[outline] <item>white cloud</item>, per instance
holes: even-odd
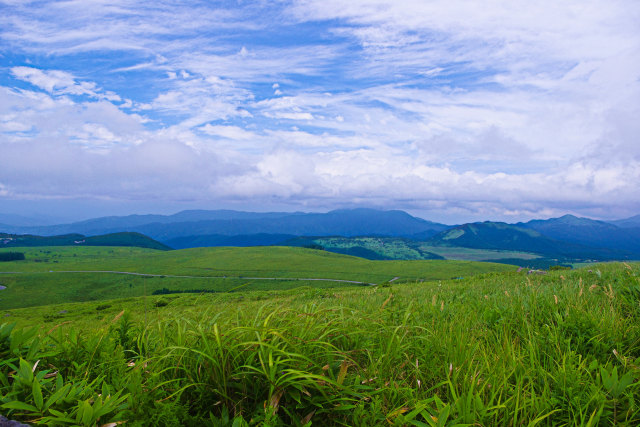
[[[96,100],[89,102],[74,102],[66,97],[57,97],[34,91],[14,91],[0,87],[0,129],[5,133],[0,133],[0,143],[4,142],[10,144],[7,149],[11,149],[12,143],[21,142],[28,145],[33,138],[56,139],[63,143],[81,144],[88,148],[103,148],[118,144],[128,145],[137,143],[146,132],[143,125],[144,119],[136,114],[127,114],[111,103],[105,100]],[[28,161],[28,155],[23,162]]]
[[[87,95],[91,97],[105,99],[112,101],[121,101],[121,99],[116,93],[103,91],[93,82],[77,82],[75,77],[71,74],[63,71],[57,70],[44,71],[36,68],[21,66],[11,68],[11,72],[17,78],[28,82],[35,86],[45,90],[51,94],[60,95]]]
[[[314,118],[312,114],[307,112],[274,112],[272,113],[265,113],[266,116],[272,118],[292,120],[313,120]]]
[[[464,213],[519,215],[572,211],[639,210],[640,108],[640,3],[632,1],[472,1],[399,2],[388,0],[302,0],[271,4],[180,4],[98,0],[53,2],[45,9],[33,2],[12,2],[0,20],[0,54],[11,51],[35,60],[39,67],[6,65],[7,81],[26,82],[39,90],[24,89],[24,83],[0,87],[0,146],[3,156],[0,181],[15,194],[37,194],[37,182],[50,181],[40,194],[97,194],[115,197],[178,197],[270,200],[323,207],[365,203]],[[300,37],[291,38],[291,24],[300,25]],[[100,162],[116,163],[120,166],[109,169]]]
[[[229,139],[240,140],[250,140],[258,138],[257,134],[236,126],[225,126],[217,125],[215,126],[208,123],[206,125],[199,128],[203,132],[212,136],[216,136]]]

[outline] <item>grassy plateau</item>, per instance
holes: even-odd
[[[218,292],[289,289],[307,285],[315,287],[339,287],[382,283],[395,278],[402,281],[437,280],[495,271],[514,271],[516,267],[492,263],[429,261],[374,261],[322,251],[300,248],[284,247],[200,248],[166,252],[138,248],[89,247],[45,248],[20,248],[27,255],[24,261],[0,262],[0,285],[7,287],[0,294],[0,309],[44,305],[55,303],[89,301],[147,295],[165,289],[171,291],[200,290],[207,292]]]
[[[640,419],[640,263],[597,264],[571,271],[557,271],[542,275],[515,272],[512,266],[485,265],[483,272],[475,263],[442,261],[370,261],[303,249],[247,248],[245,253],[226,248],[163,252],[125,248],[39,248],[33,252],[25,249],[26,260],[0,263],[0,270],[31,274],[1,274],[0,313],[5,322],[0,328],[0,411],[11,418],[35,424],[95,426],[109,425],[268,426],[428,426],[639,425]],[[60,280],[57,286],[82,286],[75,295],[92,291],[86,281],[101,273],[48,273],[57,269],[66,271],[113,270],[167,275],[145,280],[149,283],[170,279],[169,275],[220,276],[270,275],[280,278],[330,278],[380,283],[376,286],[342,285],[336,288],[319,287],[312,281],[265,290],[157,295],[95,294],[95,301],[81,302],[52,290],[50,303],[29,304],[29,288],[55,286],[37,284],[42,280]],[[5,293],[20,285],[23,304],[5,305]],[[177,282],[170,286],[205,287]]]

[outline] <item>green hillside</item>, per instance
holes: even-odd
[[[305,288],[283,291],[218,294],[153,296],[84,303],[73,303],[0,311],[7,321],[18,323],[0,325],[0,377],[15,380],[0,382],[1,404],[4,415],[34,424],[53,424],[65,417],[75,424],[90,426],[122,421],[131,426],[194,425],[277,426],[325,425],[329,426],[570,425],[638,425],[640,421],[640,305],[640,264],[597,264],[586,269],[537,275],[511,272],[486,274],[458,280],[340,289]]]
[[[290,247],[198,248],[173,251],[158,251],[134,248],[84,247],[20,248],[26,257],[25,261],[0,262],[0,285],[7,287],[0,294],[0,308],[13,308],[67,302],[77,302],[139,296],[165,290],[172,292],[189,291],[223,292],[257,290],[289,289],[303,286],[324,287],[341,287],[383,283],[393,279],[397,281],[439,280],[490,272],[515,270],[514,266],[464,261],[374,261],[317,250]]]
[[[0,249],[4,248],[27,247],[62,246],[111,246],[134,247],[146,248],[162,250],[169,250],[171,248],[146,236],[139,233],[129,232],[118,232],[109,234],[87,237],[80,234],[70,234],[54,236],[21,235],[15,234],[0,233]]]
[[[503,250],[474,248],[468,248],[441,243],[437,246],[424,241],[418,241],[406,238],[386,237],[299,237],[287,240],[281,243],[282,245],[304,247],[314,247],[337,253],[347,254],[373,260],[417,260],[440,259],[474,261],[486,261],[502,262],[507,259],[509,264],[521,265],[535,264],[531,261],[542,257],[539,255],[527,252]]]
[[[527,252],[537,254],[547,258],[571,261],[586,260],[616,260],[635,259],[633,253],[621,250],[588,246],[577,243],[552,239],[535,230],[504,223],[486,221],[488,222],[466,224],[444,231],[428,240],[429,246],[444,246],[507,251]]]

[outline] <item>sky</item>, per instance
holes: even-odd
[[[405,210],[423,218],[448,223],[482,220],[516,221],[572,214],[602,219],[624,218],[640,213],[640,8],[638,0],[485,0],[397,1],[393,0],[147,1],[123,0],[0,0],[0,213],[71,219],[130,213],[170,213],[185,209],[233,209],[257,211],[326,211],[338,208],[368,207]]]

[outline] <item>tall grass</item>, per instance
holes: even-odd
[[[141,312],[123,313],[105,324],[79,331],[72,324],[36,333],[4,325],[0,331],[2,362],[1,406],[11,417],[36,423],[92,425],[126,420],[128,425],[345,425],[362,426],[385,425],[443,426],[454,425],[638,425],[640,421],[640,265],[614,264],[535,277],[513,273],[491,274],[463,280],[335,290],[306,289],[268,300],[209,305],[189,298],[190,312],[175,299],[146,325]],[[73,399],[55,398],[71,389],[79,390]]]

